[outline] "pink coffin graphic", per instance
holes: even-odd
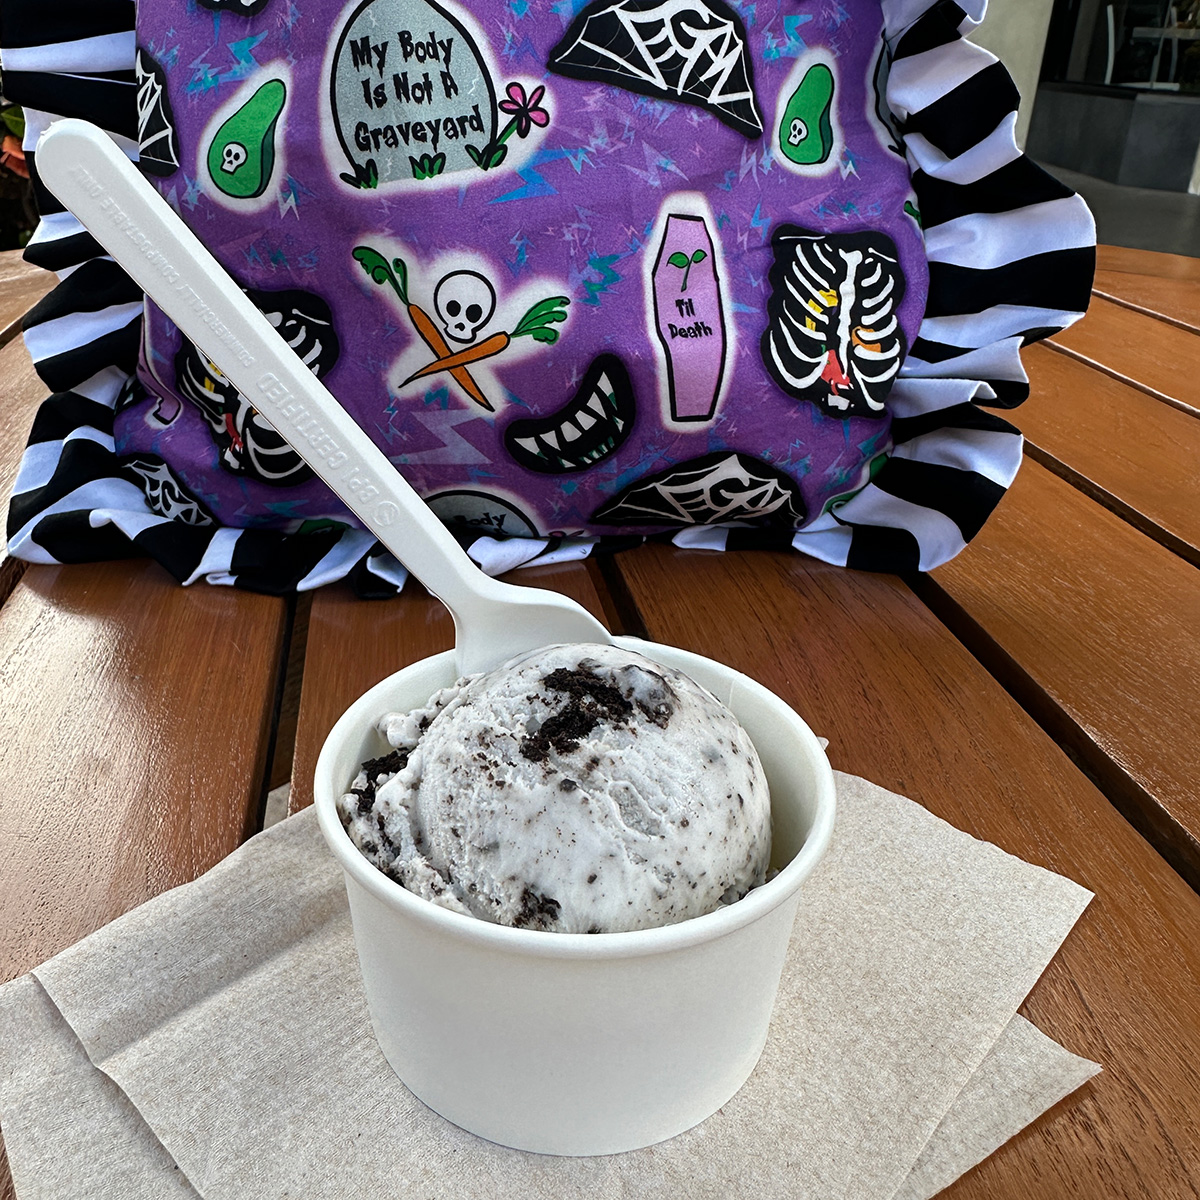
[[[723,310],[712,239],[703,218],[682,214],[670,214],[652,274],[656,329],[666,357],[672,420],[679,422],[709,421],[714,414],[724,374],[727,349]]]

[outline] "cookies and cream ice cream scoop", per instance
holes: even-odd
[[[620,932],[669,924],[716,910],[765,881],[771,841],[769,792],[754,745],[728,708],[683,673],[617,646],[578,644],[550,647],[492,672],[467,678],[435,694],[423,710],[384,716],[378,727],[393,750],[367,763],[339,803],[339,815],[352,840],[375,865],[409,890],[447,908],[508,926],[573,933]]]

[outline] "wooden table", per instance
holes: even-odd
[[[963,556],[926,577],[909,579],[841,571],[793,554],[685,552],[652,545],[611,558],[517,572],[517,581],[569,592],[618,630],[681,645],[731,662],[786,698],[829,743],[833,764],[910,796],[969,833],[1079,881],[1098,895],[1021,1010],[1067,1048],[1102,1062],[1105,1071],[944,1193],[979,1200],[1200,1196],[1200,803],[1194,783],[1200,775],[1200,474],[1200,262],[1103,248],[1095,311],[1082,325],[1027,353],[1034,396],[1013,415],[1028,437],[1026,465],[996,515]],[[314,759],[331,722],[360,691],[408,662],[452,645],[452,625],[441,607],[413,585],[392,602],[360,603],[339,586],[287,601],[201,585],[184,591],[148,562],[25,569],[0,557],[0,670],[4,699],[0,715],[0,980],[17,975],[158,891],[198,876],[258,827],[267,788],[291,776],[293,809],[310,803]],[[10,488],[17,455],[41,391],[18,340],[0,349],[0,485]],[[35,286],[10,258],[0,270],[0,296]]]

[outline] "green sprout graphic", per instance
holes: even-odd
[[[707,256],[706,250],[698,249],[689,258],[684,252],[678,251],[672,254],[667,261],[671,265],[684,271],[680,292],[686,292],[691,267],[703,261]]]

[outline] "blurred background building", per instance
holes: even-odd
[[[991,0],[985,24],[972,39],[996,53],[1007,65],[1023,97],[1017,135],[1029,154],[1083,195],[1096,214],[1099,241],[1200,257],[1200,48],[1200,0]]]

